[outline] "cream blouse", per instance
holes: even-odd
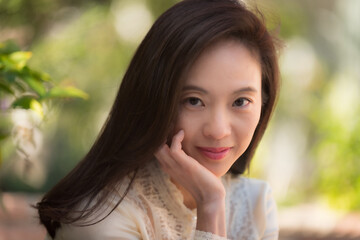
[[[128,194],[116,209],[102,221],[90,226],[63,225],[56,232],[55,240],[85,239],[90,240],[117,240],[121,239],[134,240],[170,240],[181,239],[212,240],[221,240],[225,239],[242,240],[265,239],[263,240],[278,239],[278,228],[276,204],[272,196],[270,186],[262,181],[239,176],[235,177],[228,175],[221,178],[226,190],[226,216],[227,238],[196,230],[196,210],[190,210],[183,203],[183,195],[170,180],[169,176],[160,169],[156,161],[150,163],[139,171]],[[116,197],[103,206],[102,212],[108,212],[120,198]],[[119,188],[119,192],[124,190]]]

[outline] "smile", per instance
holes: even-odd
[[[228,147],[216,148],[198,147],[198,148],[202,154],[206,156],[208,158],[215,160],[219,160],[224,158],[230,150],[232,148]]]

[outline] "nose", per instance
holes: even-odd
[[[214,138],[212,139],[218,140],[222,139],[230,135],[231,133],[231,128],[230,117],[226,115],[227,114],[222,111],[219,111],[212,113],[208,116],[203,128],[203,134],[207,137]]]

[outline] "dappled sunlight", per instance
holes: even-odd
[[[360,154],[358,145],[360,141],[360,98],[360,80],[359,28],[354,27],[359,23],[359,10],[353,10],[358,3],[351,1],[336,2],[335,5],[317,2],[316,6],[305,1],[303,3],[297,2],[298,14],[308,14],[302,18],[312,19],[311,25],[301,26],[306,22],[295,19],[297,16],[286,24],[293,23],[292,30],[286,25],[286,34],[293,33],[285,37],[285,46],[282,52],[280,60],[282,77],[282,85],[281,94],[276,112],[273,120],[257,155],[255,167],[263,169],[254,171],[272,182],[275,195],[282,205],[309,203],[317,202],[320,198],[322,203],[328,207],[344,211],[351,209],[360,210],[359,200],[360,192],[359,183],[360,161]],[[281,15],[286,16],[286,6],[292,9],[295,5],[278,0],[282,7],[275,10]],[[298,25],[302,32],[295,32]],[[283,23],[289,19],[282,18]]]
[[[44,183],[46,176],[45,165],[39,157],[41,153],[43,145],[43,135],[38,127],[42,120],[38,113],[33,111],[29,111],[22,109],[16,109],[12,111],[11,115],[14,126],[12,132],[12,138],[18,157],[13,157],[15,173],[21,178],[22,178],[30,185],[38,188]]]
[[[274,130],[275,131],[271,136],[271,140],[267,138],[268,150],[264,160],[266,164],[264,167],[266,170],[265,176],[269,181],[273,188],[274,194],[279,201],[283,200],[287,198],[289,194],[294,192],[294,185],[299,185],[299,181],[302,181],[305,174],[304,159],[306,156],[306,132],[301,126],[301,122],[295,120],[280,123]]]
[[[114,23],[116,31],[119,37],[123,40],[132,43],[138,44],[144,37],[147,32],[150,28],[153,21],[153,18],[151,13],[144,3],[139,2],[135,1],[130,3],[130,2],[124,4],[122,1],[114,1],[111,9],[114,16]]]
[[[344,129],[348,134],[355,129],[355,125],[359,124],[360,117],[354,106],[356,107],[356,103],[360,103],[360,82],[358,78],[356,81],[356,75],[350,71],[349,73],[343,72],[339,72],[332,81],[329,85],[329,90],[325,99],[325,104],[329,107],[332,117],[336,119],[339,123],[343,125]]]

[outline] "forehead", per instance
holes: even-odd
[[[220,87],[225,84],[229,87],[241,87],[244,85],[260,88],[261,82],[261,66],[255,53],[239,41],[231,39],[219,41],[205,49],[190,68],[184,82],[185,85],[197,85],[213,87]]]

